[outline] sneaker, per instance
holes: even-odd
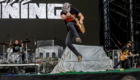
[[[75,42],[82,43],[82,41],[78,36],[75,40],[77,41]]]

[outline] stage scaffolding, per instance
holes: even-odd
[[[111,0],[103,0],[103,5],[104,19],[104,45],[105,51],[108,50],[110,50],[110,45],[111,47],[110,42],[110,16],[109,18],[110,15],[109,10],[114,12],[126,18],[127,18],[127,15],[125,15],[111,8],[109,8],[109,5],[110,3],[116,6],[117,7],[118,7],[126,11],[128,10],[124,8],[119,4],[114,4],[118,2],[117,1]],[[134,14],[135,16],[134,12],[134,8],[132,7],[136,6],[134,4],[134,0],[124,0],[124,3],[125,1],[128,5],[129,3],[129,7],[128,11],[129,9],[128,13],[129,12],[130,30],[129,32],[130,34],[128,38],[131,38],[126,40],[131,40],[132,42],[132,51],[135,51],[135,46],[134,48],[135,44],[134,43],[135,39],[134,41],[135,32],[134,27],[135,29],[134,22],[135,22],[139,24],[139,22],[138,21],[134,21]]]
[[[109,0],[103,0],[103,4],[104,16],[104,45],[105,51],[110,50],[110,31],[109,33],[110,27],[109,14]]]

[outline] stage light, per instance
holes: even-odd
[[[39,64],[39,61],[37,61],[37,64]]]

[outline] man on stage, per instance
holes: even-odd
[[[20,45],[18,40],[16,39],[14,44],[12,44],[16,47],[13,48],[13,52],[19,52],[20,51],[20,47],[23,47],[23,43]]]
[[[68,13],[64,13],[62,10],[61,15],[61,17],[65,22],[67,26],[68,32],[65,43],[66,43],[66,44],[73,53],[77,56],[78,60],[78,62],[81,62],[82,56],[76,49],[72,44],[72,41],[75,40],[77,40],[75,41],[81,43],[82,41],[79,36],[78,33],[79,33],[78,28],[76,25],[75,20],[71,17],[71,13],[74,17],[78,17],[79,15],[80,19],[80,24],[83,24],[84,17],[81,12],[78,12],[80,11],[75,8],[71,7],[71,5],[67,2],[65,3],[64,4],[62,9],[66,11]]]
[[[16,39],[14,44],[12,45],[14,45],[13,52],[11,55],[11,61],[14,63],[18,63],[16,64],[22,63],[22,59],[20,58],[22,58],[22,54],[17,53],[20,51],[20,47],[24,48],[23,47],[23,43],[20,45],[18,40]],[[18,74],[16,73],[20,74],[20,72],[18,68],[19,67],[15,67],[16,72],[14,73]]]
[[[11,55],[11,60],[14,64],[17,59],[17,64],[22,63],[20,57],[21,59],[21,54],[17,53],[20,51],[20,47],[23,47],[23,43],[20,45],[18,40],[16,39],[14,44],[12,45],[14,45],[13,52]]]
[[[120,49],[120,55],[122,55],[122,57],[126,57],[124,55],[128,54],[128,53],[132,56],[136,56],[132,54],[131,45],[131,41],[128,41],[126,45],[121,48],[123,49]],[[126,66],[127,68],[131,68],[131,62],[129,58],[128,58],[123,61],[119,61],[119,63],[113,67],[116,68],[120,63],[122,66],[122,68],[126,68],[124,67],[124,63],[125,61],[127,65]]]

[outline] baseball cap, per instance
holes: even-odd
[[[131,44],[133,42],[130,41],[128,41],[126,42]]]
[[[67,2],[66,1],[63,5],[63,8],[62,9],[67,12],[71,11],[70,10],[70,4]]]

